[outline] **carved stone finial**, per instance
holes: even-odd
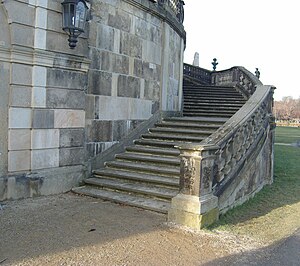
[[[260,72],[258,68],[256,68],[255,74],[258,79],[260,78]]]
[[[213,71],[215,71],[218,64],[217,60],[218,59],[214,58],[212,63],[213,67]]]

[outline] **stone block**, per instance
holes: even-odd
[[[8,1],[5,3],[5,7],[10,18],[12,22],[26,25],[30,26],[34,26],[34,19],[31,19],[35,17],[35,11],[34,7],[30,6],[25,3],[22,3],[18,1]]]
[[[32,170],[57,167],[59,166],[59,149],[44,149],[42,150],[32,150],[31,167]]]
[[[87,141],[90,142],[108,142],[112,141],[113,136],[112,131],[112,121],[105,121],[93,120],[91,124],[91,125],[88,126],[87,131]]]
[[[30,107],[31,105],[31,89],[30,87],[20,86],[11,86],[11,93],[10,102],[10,106],[19,107]]]
[[[84,145],[84,139],[85,135],[84,133],[84,129],[60,129],[59,142],[59,146],[62,147],[79,147]]]
[[[33,69],[32,82],[33,86],[44,87],[46,86],[47,76],[47,69],[46,67],[34,66]]]
[[[158,81],[145,80],[145,86],[144,95],[145,99],[150,100],[159,101],[160,99],[160,82]]]
[[[34,48],[41,49],[45,50],[46,49],[47,35],[47,31],[43,29],[36,28],[35,30],[34,41]]]
[[[141,83],[140,79],[130,76],[119,75],[118,80],[118,96],[121,97],[139,98],[140,97],[140,93]]]
[[[51,10],[48,10],[47,15],[47,26],[48,30],[56,31],[59,32],[59,31],[63,32],[62,27],[62,14],[58,12],[55,12]]]
[[[48,87],[54,87],[67,89],[82,90],[86,90],[87,86],[87,74],[81,72],[71,71],[60,69],[55,68],[53,69],[48,69],[47,74],[47,83]]]
[[[119,120],[117,121],[113,121],[113,141],[119,141],[125,137],[143,121],[141,120]]]
[[[121,38],[120,43],[120,53],[123,54],[127,55],[131,57],[142,58],[142,49],[144,49],[144,47],[142,47],[142,43],[141,39],[134,35],[123,32],[122,31],[120,38]]]
[[[35,27],[38,28],[43,29],[47,29],[47,16],[48,18],[47,14],[47,12],[48,14],[47,9],[46,9],[42,7],[38,7],[36,8],[36,12],[35,16],[36,14]]]
[[[31,86],[32,84],[32,68],[31,66],[13,63],[12,66],[11,82],[12,84],[21,85],[26,85]]]
[[[46,107],[56,109],[56,108],[73,109],[84,109],[85,107],[85,93],[82,91],[71,90],[63,89],[47,89],[46,100]]]
[[[101,56],[100,61],[101,59],[101,70],[109,72],[117,73],[122,74],[129,74],[129,57],[117,54],[112,53],[108,51],[102,51],[100,55]]]
[[[10,129],[9,132],[8,149],[11,150],[29,150],[31,147],[31,131],[28,129]]]
[[[112,85],[112,73],[105,72],[101,71],[91,70],[89,72],[89,82],[88,91],[90,94],[99,95],[105,95],[109,96],[111,95]]]
[[[61,148],[59,152],[59,158],[60,156],[59,165],[62,166],[80,165],[83,165],[85,161],[85,153],[84,148]]]
[[[95,106],[96,116],[101,120],[144,120],[149,119],[151,115],[152,101],[123,97],[117,97],[99,96],[94,99],[96,99]]]
[[[31,157],[31,153],[30,150],[24,150],[22,151],[9,151],[8,154],[8,171],[11,172],[22,171],[26,171],[30,170]]]
[[[144,40],[143,43],[142,55],[142,59],[147,62],[153,63],[159,65],[163,64],[162,63],[162,58],[161,53],[162,49],[161,45],[159,45],[153,42]]]
[[[76,128],[85,127],[85,111],[81,110],[57,109],[59,110],[54,110],[54,127],[57,128],[71,128],[78,127]]]
[[[86,103],[85,109],[86,113],[86,119],[94,119],[95,117],[95,96],[91,95],[86,95],[86,99],[85,103]]]
[[[58,148],[59,146],[59,130],[57,129],[36,129],[32,130],[32,149],[41,149]]]
[[[50,110],[36,109],[38,110],[33,110],[33,116],[32,127],[36,129],[37,128],[43,129],[47,129],[54,128],[54,110]]]
[[[145,40],[149,40],[150,38],[148,25],[147,21],[141,18],[139,18],[135,17],[135,26],[134,31],[135,29],[135,35]]]
[[[12,23],[11,26],[11,43],[17,45],[29,47],[33,47],[34,43],[34,28],[30,26],[21,25],[21,24]]]
[[[10,108],[9,111],[9,128],[30,128],[31,126],[31,109],[27,108]]]
[[[115,29],[111,27],[102,24],[98,24],[97,31],[97,39],[96,46],[97,48],[112,51],[114,51],[114,35]]]
[[[131,28],[131,18],[128,14],[123,11],[117,9],[116,14],[109,14],[108,19],[108,25],[114,28],[116,28],[122,31],[129,32],[130,32]]]
[[[32,102],[31,106],[33,107],[37,107],[41,108],[46,107],[46,88],[44,87],[33,87],[32,90]]]

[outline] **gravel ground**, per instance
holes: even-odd
[[[213,232],[206,231],[196,232],[166,224],[166,216],[152,212],[126,206],[111,203],[96,199],[69,194],[2,203],[0,210],[0,265],[148,265],[208,265],[216,263],[223,259],[240,256],[262,247],[262,244],[248,238],[232,235],[225,232]]]

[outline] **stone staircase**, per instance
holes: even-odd
[[[164,213],[168,213],[172,197],[176,196],[179,187],[180,165],[179,150],[175,147],[185,143],[199,143],[213,133],[222,125],[245,103],[245,98],[232,87],[205,86],[196,84],[189,80],[184,80],[184,102],[183,117],[177,117],[167,118],[156,124],[154,128],[150,128],[148,133],[142,135],[140,139],[134,141],[134,145],[127,147],[125,153],[116,155],[114,161],[106,162],[105,168],[94,170],[91,178],[85,180],[85,186],[72,189],[74,192],[115,202]]]

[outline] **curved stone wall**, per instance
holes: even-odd
[[[70,50],[68,46],[68,36],[62,29],[62,13],[61,0],[46,1],[20,0],[11,0],[0,3],[1,23],[0,38],[0,83],[1,98],[0,102],[2,127],[0,131],[1,144],[0,171],[0,199],[12,199],[36,195],[57,193],[69,190],[88,174],[87,168],[88,160],[123,139],[141,123],[160,111],[181,111],[181,104],[182,63],[185,34],[183,27],[174,16],[157,4],[147,0],[136,1],[132,0],[98,0],[90,1],[92,18],[87,27],[87,31],[80,36],[76,49]],[[11,43],[11,50],[6,49],[7,43]],[[4,121],[9,121],[7,126]]]

